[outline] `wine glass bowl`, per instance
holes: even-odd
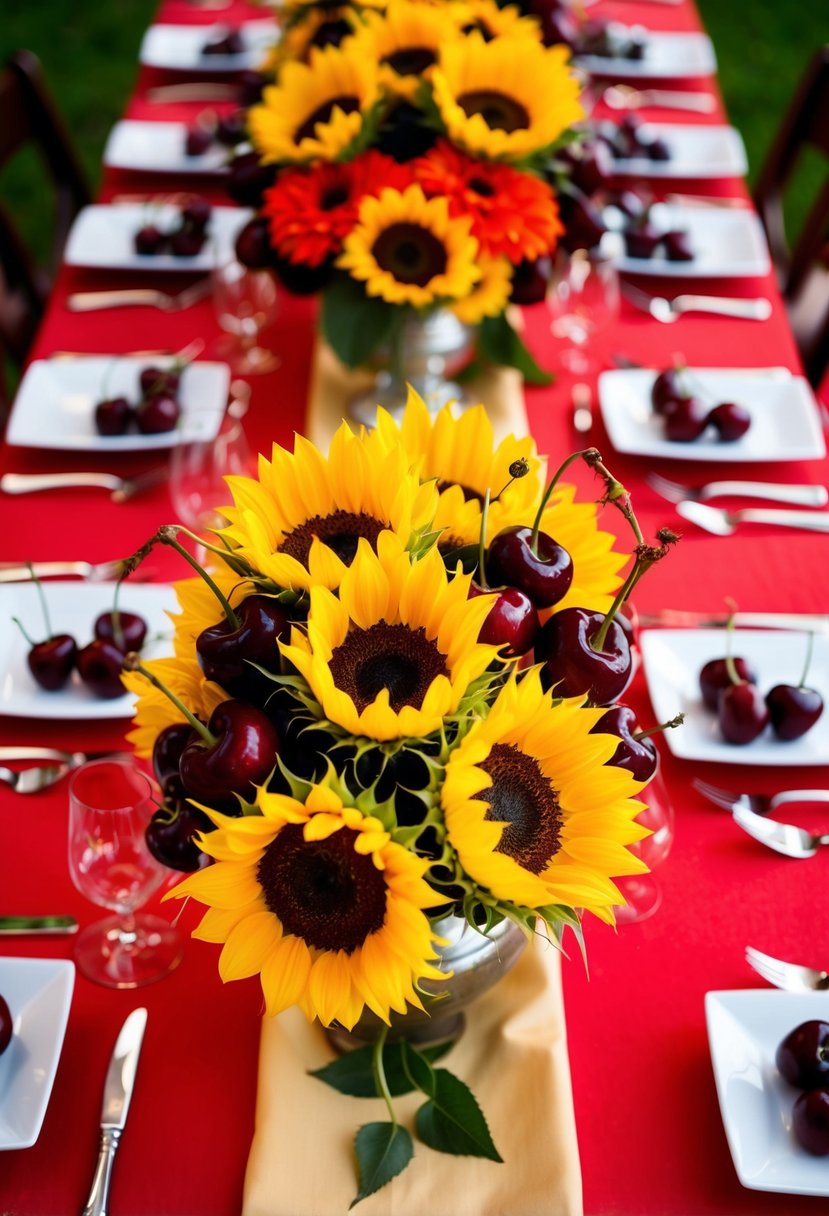
[[[221,507],[230,502],[230,495],[224,480],[227,475],[251,476],[255,474],[255,462],[247,440],[240,415],[231,405],[216,437],[208,442],[200,440],[179,442],[172,450],[170,460],[170,495],[174,510],[180,521],[190,528],[200,533],[224,526],[228,523],[220,511]]]
[[[243,375],[259,374],[275,370],[281,365],[276,355],[258,344],[259,334],[275,316],[277,301],[277,291],[273,276],[266,270],[251,270],[234,260],[216,265],[211,274],[214,307],[219,326],[230,336],[221,350],[235,373]]]
[[[616,883],[626,902],[615,908],[617,924],[630,924],[645,920],[657,911],[663,901],[661,888],[652,871],[666,861],[672,847],[675,833],[675,818],[674,809],[659,767],[642,795],[645,807],[637,817],[637,822],[651,831],[649,836],[628,847],[630,852],[648,865],[650,873],[627,876],[617,879]]]
[[[605,243],[591,249],[577,249],[571,252],[559,249],[547,297],[552,334],[566,343],[560,354],[562,365],[574,374],[583,375],[591,371],[592,362],[587,353],[588,344],[595,335],[609,326],[619,313],[620,299],[619,279],[615,261],[616,251]]]

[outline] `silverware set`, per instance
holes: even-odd
[[[798,992],[825,991],[829,990],[829,974],[825,971],[780,960],[763,953],[751,946],[747,946],[745,954],[746,961],[760,976],[776,987],[789,991]]]
[[[164,466],[131,478],[126,478],[100,471],[85,471],[35,474],[7,472],[0,477],[0,491],[9,494],[22,494],[55,490],[82,488],[97,488],[109,490],[112,503],[124,503],[142,492],[160,484],[169,477],[168,468]]]
[[[652,295],[627,281],[621,284],[622,295],[635,307],[647,313],[656,320],[663,323],[674,323],[687,312],[699,312],[739,319],[764,321],[772,315],[772,303],[765,297],[751,298],[682,294],[670,299]]]
[[[657,88],[639,89],[623,83],[615,83],[605,88],[602,94],[602,100],[613,110],[634,110],[645,107],[664,108],[700,113],[712,113],[717,105],[714,96],[709,93],[697,93],[686,91],[661,89]]]
[[[175,296],[158,289],[145,288],[92,291],[71,293],[66,300],[66,306],[70,311],[81,312],[127,307],[143,306],[152,307],[168,313],[174,313],[188,309],[208,296],[211,290],[210,278],[206,277],[189,286]]]
[[[692,487],[668,478],[660,474],[651,472],[646,474],[645,479],[648,485],[662,497],[674,504],[685,502],[706,502],[710,499],[723,496],[736,496],[754,498],[800,506],[823,507],[829,502],[829,492],[825,486],[745,481],[734,479],[716,481],[697,487]]]
[[[829,803],[829,790],[793,790],[783,791],[771,796],[760,794],[732,793],[694,778],[691,784],[710,801],[723,809],[731,812],[734,822],[749,836],[784,856],[796,859],[812,858],[822,845],[829,844],[829,833],[813,833],[794,825],[781,822],[765,817],[787,803]]]
[[[719,509],[701,502],[685,500],[675,504],[675,510],[679,515],[703,530],[720,537],[731,537],[740,525],[748,523],[829,533],[829,512],[815,512],[767,508],[746,508],[735,510]]]
[[[37,793],[52,786],[74,769],[91,759],[99,759],[112,753],[88,753],[80,751],[70,753],[62,750],[42,747],[4,746],[0,748],[0,760],[9,763],[19,763],[38,762],[30,766],[17,770],[0,765],[0,781],[17,793],[26,795]]]

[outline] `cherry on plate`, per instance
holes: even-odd
[[[716,429],[721,440],[731,442],[738,440],[748,431],[751,425],[751,416],[745,408],[735,403],[727,402],[718,405],[710,412],[708,420]]]
[[[792,1124],[795,1135],[803,1147],[815,1156],[829,1156],[829,1088],[818,1088],[800,1094],[793,1106]]]
[[[802,1089],[809,1089],[829,1085],[829,1023],[813,1018],[800,1024],[787,1034],[777,1047],[775,1061],[778,1070],[788,1083]]]

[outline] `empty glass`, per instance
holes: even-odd
[[[249,270],[234,259],[216,266],[211,274],[215,312],[221,328],[233,338],[220,350],[235,372],[244,375],[268,372],[280,367],[278,356],[258,345],[259,332],[274,318],[277,302],[277,291],[273,276],[267,271]]]
[[[242,398],[235,398],[224,418],[218,435],[210,441],[185,441],[177,443],[172,450],[170,460],[170,496],[176,514],[179,520],[194,531],[201,533],[226,525],[226,521],[217,509],[230,503],[231,498],[224,480],[225,476],[231,474],[249,476],[255,474],[255,461],[247,440],[240,415],[243,411]]]
[[[655,775],[641,795],[642,800],[647,804],[645,809],[637,818],[637,822],[651,830],[651,835],[629,847],[631,852],[646,863],[651,871],[663,863],[670,852],[674,840],[675,826],[674,809],[659,767]],[[626,901],[625,905],[614,908],[617,924],[635,923],[648,918],[658,910],[662,901],[661,886],[651,873],[629,876],[614,880]]]
[[[561,363],[568,371],[582,376],[595,369],[587,351],[591,338],[606,328],[619,313],[620,297],[619,279],[615,261],[617,253],[616,247],[604,242],[591,250],[579,249],[571,252],[559,250],[547,300],[552,317],[551,328],[553,335],[570,344],[561,351]]]
[[[148,984],[168,974],[180,961],[183,947],[177,930],[163,918],[135,912],[170,877],[170,871],[155,860],[146,846],[145,830],[156,807],[156,789],[149,777],[137,767],[130,757],[87,762],[75,770],[69,782],[69,826],[68,855],[70,875],[77,889],[92,902],[117,913],[86,928],[76,939],[75,957],[78,967],[87,978],[112,988],[132,988]]]

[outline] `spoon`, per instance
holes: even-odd
[[[676,504],[675,509],[678,514],[704,530],[718,536],[725,537],[732,536],[741,523],[755,523],[829,533],[829,512],[805,511],[765,508],[748,508],[732,511],[725,511],[702,503],[685,500]]]

